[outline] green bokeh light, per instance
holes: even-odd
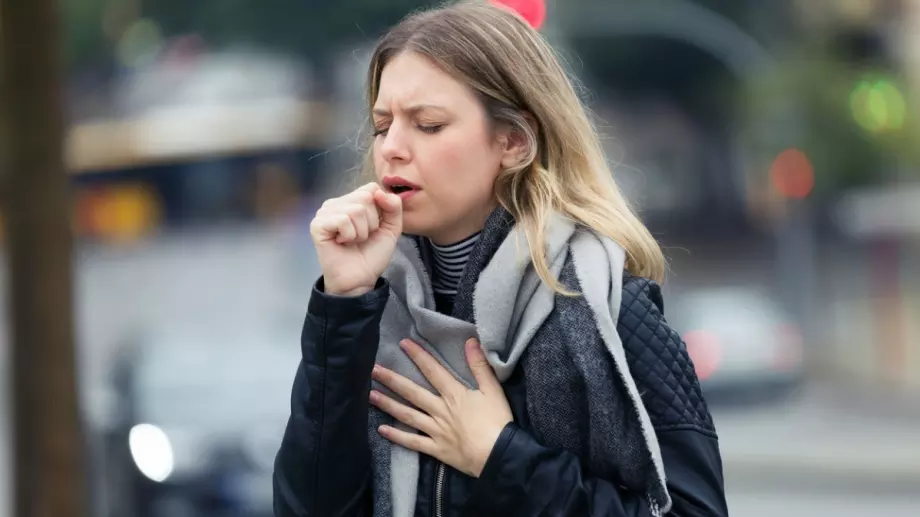
[[[124,33],[117,45],[116,51],[121,64],[128,67],[136,67],[150,61],[159,51],[163,43],[163,36],[159,27],[154,21],[147,19],[141,19],[132,24]]]
[[[858,82],[852,91],[849,100],[849,106],[854,119],[864,130],[874,133],[897,131],[904,127],[907,115],[907,106],[904,96],[897,86],[890,80],[884,79],[864,79]]]

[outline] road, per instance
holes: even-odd
[[[789,465],[786,479],[762,479],[748,475],[732,476],[731,457],[738,449],[733,444],[745,441],[754,449],[762,449],[765,444],[776,444],[776,428],[748,426],[767,417],[783,423],[786,428],[808,428],[813,432],[822,432],[815,424],[790,415],[810,413],[817,408],[824,408],[819,412],[825,416],[823,432],[832,436],[840,423],[853,416],[840,413],[834,419],[834,413],[819,396],[795,400],[794,405],[782,405],[754,411],[749,421],[743,415],[733,414],[720,420],[721,413],[714,409],[722,440],[729,445],[725,451],[727,493],[731,515],[735,517],[773,517],[781,515],[787,517],[864,517],[868,515],[913,515],[920,503],[920,490],[896,487],[884,493],[870,486],[863,487],[841,484],[836,487],[833,473],[824,479],[810,479],[808,483],[802,483],[801,474],[794,465]],[[9,479],[4,463],[0,463],[0,481]],[[844,447],[838,453],[842,455],[850,454],[853,448]],[[6,517],[12,515],[8,508],[0,516]],[[1,459],[8,451],[2,447],[0,454]],[[8,504],[8,497],[1,497],[0,501]],[[7,487],[0,483],[0,494]]]
[[[118,250],[90,247],[81,249],[77,258],[77,332],[83,376],[84,406],[91,422],[105,414],[97,394],[104,380],[109,357],[125,339],[148,328],[189,325],[297,324],[301,320],[317,268],[307,245],[306,228],[285,227],[270,231],[230,229],[165,237],[137,247]],[[714,408],[726,469],[728,497],[734,517],[789,516],[907,515],[916,513],[920,491],[910,478],[900,483],[875,482],[867,478],[884,479],[884,469],[904,470],[913,464],[920,465],[920,441],[915,439],[920,421],[868,417],[819,390],[811,390],[787,403],[739,409]],[[10,516],[7,488],[9,448],[0,446],[0,517]],[[843,476],[854,467],[868,473],[865,479]],[[0,445],[8,439],[7,417],[0,424]],[[0,365],[5,367],[5,346],[0,346]],[[6,397],[0,397],[0,416],[6,408]],[[830,461],[832,467],[821,469],[814,465]],[[0,332],[0,345],[5,345],[5,332]]]
[[[787,401],[761,406],[724,408],[715,405],[712,409],[720,439],[726,478],[726,489],[731,515],[735,517],[790,516],[823,516],[914,515],[920,502],[920,442],[915,438],[920,425],[916,415],[905,416],[849,404],[824,386],[812,386]]]
[[[735,517],[864,517],[871,515],[909,515],[916,514],[918,501],[917,496],[904,495],[895,497],[878,495],[843,492],[836,493],[816,494],[776,491],[747,490],[744,489],[729,493],[729,502],[730,516]]]

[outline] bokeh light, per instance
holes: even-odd
[[[698,376],[700,380],[705,380],[709,378],[718,370],[721,360],[722,352],[718,337],[710,332],[699,330],[694,330],[685,333],[683,337],[687,347],[688,352],[693,362]]]
[[[793,147],[780,153],[771,165],[770,174],[773,186],[781,195],[787,198],[798,199],[807,197],[811,192],[815,184],[814,169],[810,160],[804,152]]]
[[[157,55],[163,44],[163,36],[160,28],[154,21],[147,19],[140,19],[127,28],[117,44],[117,55],[122,65],[128,67],[138,67],[150,61]]]
[[[161,202],[149,187],[141,184],[119,184],[111,186],[88,189],[78,194],[76,201],[76,230],[78,234],[95,238],[111,243],[129,243],[134,242],[153,231],[161,222]]]
[[[520,14],[530,25],[536,29],[540,29],[545,21],[546,15],[546,5],[544,0],[491,0],[496,4],[508,7]]]
[[[853,118],[863,129],[872,133],[880,133],[900,130],[905,124],[907,113],[907,106],[904,96],[898,87],[890,79],[863,79],[854,87],[849,98],[849,105]]]

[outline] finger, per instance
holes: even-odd
[[[362,189],[358,189],[346,195],[341,199],[349,204],[358,204],[371,206],[375,206],[374,192]]]
[[[496,388],[500,390],[501,386],[490,363],[489,363],[483,350],[478,340],[474,338],[467,341],[465,346],[466,350],[467,361],[476,380],[480,391],[487,392],[493,392]]]
[[[430,354],[422,347],[418,344],[408,339],[400,341],[400,345],[409,356],[432,386],[443,396],[452,394],[459,388],[464,388],[461,383]]]
[[[438,426],[432,417],[418,410],[400,403],[378,391],[371,391],[370,396],[370,402],[375,406],[405,424],[430,436],[437,434]]]
[[[378,190],[382,190],[382,187],[376,182],[369,182],[356,189],[356,192],[360,191],[364,192],[373,193]]]
[[[372,202],[364,207],[365,212],[365,216],[369,232],[372,233],[376,231],[380,226],[380,213],[375,203]]]
[[[374,198],[376,206],[381,210],[381,219],[380,228],[389,230],[395,234],[401,234],[402,230],[403,213],[402,206],[402,199],[397,195],[380,190],[374,192]]]
[[[336,238],[336,242],[340,244],[345,244],[353,242],[357,236],[357,232],[349,216],[343,212],[329,217],[335,221],[337,234]]]
[[[378,428],[378,432],[386,439],[396,444],[415,451],[434,457],[437,449],[436,444],[432,438],[413,433],[406,432],[393,427],[384,425]]]
[[[361,205],[367,225],[368,231],[371,234],[379,228],[380,216],[379,209],[375,201],[373,191],[381,189],[378,184],[369,184],[349,194],[344,198],[354,205]]]
[[[372,377],[415,406],[430,414],[436,414],[440,408],[441,402],[438,396],[407,378],[383,367],[379,366],[374,366]]]
[[[350,242],[355,236],[355,231],[350,219],[346,214],[340,213],[333,213],[333,214],[317,216],[311,223],[311,233],[319,242],[335,240],[339,244]]]
[[[370,232],[369,223],[367,220],[367,210],[365,205],[355,203],[343,208],[343,210],[349,217],[356,232],[356,236],[355,241],[360,242],[366,241]]]

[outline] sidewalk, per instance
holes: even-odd
[[[727,484],[738,483],[779,483],[789,485],[821,485],[831,487],[856,486],[862,489],[909,491],[920,494],[920,419],[882,416],[859,409],[858,405],[846,408],[813,390],[800,398],[770,407],[724,410],[714,407],[713,411],[719,436]]]

